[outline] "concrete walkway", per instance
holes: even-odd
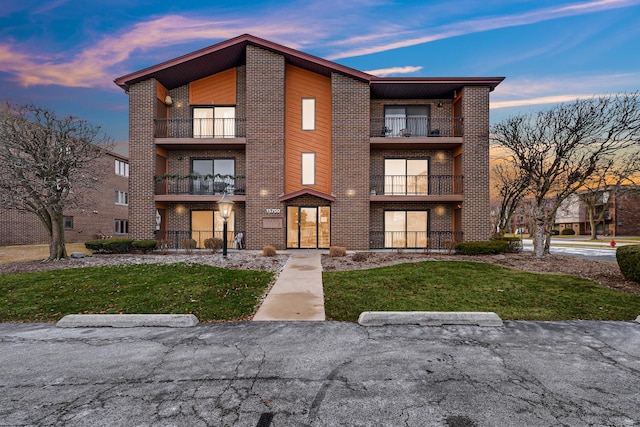
[[[325,321],[321,258],[322,251],[314,250],[308,250],[290,251],[291,256],[276,282],[253,318],[254,321]]]

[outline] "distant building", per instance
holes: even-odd
[[[598,217],[609,197],[613,198],[602,220],[597,223],[597,235],[616,236],[620,235],[631,236],[640,236],[640,189],[628,188],[622,188],[617,195],[612,195],[604,189],[600,195],[595,214]],[[586,205],[580,199],[578,194],[574,194],[565,200],[558,209],[554,227],[561,232],[565,229],[569,228],[573,229],[576,235],[591,235],[591,227]]]
[[[106,179],[98,183],[96,188],[88,191],[86,200],[91,201],[82,209],[72,209],[65,213],[65,239],[67,243],[83,242],[94,239],[100,236],[128,237],[128,185],[129,165],[127,157],[109,152],[96,161],[96,167],[107,171]],[[33,213],[17,210],[0,208],[0,246],[39,244],[48,244],[50,240],[48,232],[37,216]]]

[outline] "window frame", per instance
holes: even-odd
[[[64,216],[64,229],[67,230],[73,230],[74,228],[74,217],[72,216]]]
[[[409,230],[408,215],[411,212],[426,213],[426,223],[425,238],[429,240],[430,231],[431,209],[427,208],[428,209],[383,209],[383,225],[384,247],[386,249],[394,249],[398,248],[415,249],[423,248],[424,246],[408,246],[410,239],[408,233],[411,232],[419,233],[423,230],[415,231],[417,230]],[[404,231],[396,231],[400,233],[404,233],[403,242],[404,240],[404,246],[398,246],[394,245],[394,238],[391,239],[392,245],[387,244],[387,212],[400,212],[404,213]],[[415,239],[416,243],[419,241],[418,234]]]
[[[302,152],[301,155],[301,185],[306,186],[315,186],[317,181],[316,180],[316,152]],[[312,163],[306,167],[305,166],[305,158],[311,161]],[[306,181],[306,178],[311,178],[311,181]],[[312,177],[308,176],[310,172],[312,173]],[[311,171],[309,171],[310,167]]]
[[[128,206],[128,202],[129,196],[128,192],[123,191],[119,190],[115,190],[115,204],[117,205],[124,206]]]
[[[115,174],[118,176],[129,177],[129,163],[119,159],[115,159]]]
[[[128,220],[126,219],[115,219],[114,222],[114,233],[118,235],[124,235],[129,233],[128,228]]]
[[[301,98],[301,131],[316,131],[316,98],[306,97]]]
[[[431,192],[431,164],[429,155],[422,157],[385,157],[383,160],[384,194],[395,195],[429,195]],[[409,163],[411,161],[426,161],[426,174],[424,175],[408,175]],[[392,161],[395,160],[404,161],[404,175],[387,174],[387,161]],[[419,186],[416,178],[414,178],[413,191],[409,191],[409,177],[420,177],[421,176],[426,176],[426,187],[425,191],[418,191]],[[400,180],[400,184],[396,184],[392,178],[391,183],[389,186],[387,177],[401,177],[404,176],[404,178]],[[405,190],[395,191],[396,186]],[[387,190],[390,186],[391,190]]]
[[[191,130],[193,138],[236,138],[237,136],[236,120],[237,120],[236,114],[238,109],[236,105],[191,105],[191,117],[192,121]],[[221,128],[217,120],[216,109],[222,109],[224,108],[233,108],[233,122],[230,124],[226,124],[223,120]],[[202,127],[200,127],[200,133],[196,132],[196,119],[211,119],[212,121],[210,126],[205,126],[205,130],[211,132],[211,134],[202,134]],[[196,118],[194,115],[196,110],[211,110],[211,117],[206,117]],[[232,131],[230,131],[228,135],[226,132],[228,126],[232,126]],[[222,135],[218,135],[217,132],[222,128]],[[232,118],[220,117],[220,119],[230,119]]]

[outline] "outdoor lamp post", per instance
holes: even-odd
[[[222,197],[217,203],[219,208],[220,214],[223,220],[223,258],[227,258],[227,221],[231,214],[233,208],[234,202],[229,198],[225,192]]]

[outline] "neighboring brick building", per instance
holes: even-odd
[[[611,196],[609,192],[603,190],[600,199],[600,203],[596,205],[596,214],[599,215],[603,208],[605,199],[610,203],[602,221],[598,222],[596,228],[598,235],[611,236],[640,236],[640,190],[632,187],[625,188],[623,187],[618,194]],[[561,232],[567,228],[573,229],[576,235],[591,235],[591,227],[586,206],[575,193],[562,203],[557,212],[554,228]],[[610,196],[612,200],[608,200]]]
[[[270,244],[278,248],[325,248],[335,245],[363,251],[371,248],[439,246],[444,240],[486,240],[489,236],[489,94],[504,78],[380,78],[249,35],[241,36],[114,80],[130,95],[130,160],[131,166],[129,222],[131,237],[139,239],[166,238],[174,245],[191,237],[201,246],[205,238],[222,235],[222,222],[215,204],[226,191],[235,203],[233,216],[229,221],[229,240],[253,250]]]
[[[88,191],[82,198],[85,205],[82,209],[72,209],[65,213],[65,238],[67,243],[83,242],[94,239],[99,235],[105,235],[117,237],[128,237],[128,177],[129,167],[127,158],[115,153],[109,152],[96,161],[96,168],[102,169],[107,172],[106,179],[101,180],[96,188]],[[0,208],[0,246],[36,244],[48,244],[50,240],[48,232],[36,215],[29,212]]]

